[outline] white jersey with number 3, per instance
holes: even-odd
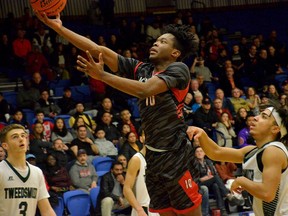
[[[7,216],[31,216],[35,215],[36,210],[37,206],[37,202],[42,199],[49,197],[46,186],[43,174],[41,170],[37,167],[27,163],[27,170],[23,171],[17,170],[7,161],[1,161],[0,166],[0,215]]]

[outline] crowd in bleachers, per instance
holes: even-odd
[[[14,95],[12,101],[8,99],[8,95],[4,92],[0,94],[0,115],[1,127],[8,124],[17,123],[25,126],[30,135],[30,144],[29,153],[45,174],[50,191],[59,195],[71,189],[80,188],[88,191],[92,188],[99,186],[99,175],[93,166],[87,166],[96,157],[109,157],[117,161],[119,154],[128,161],[135,153],[140,151],[143,145],[138,139],[141,132],[141,120],[134,98],[109,87],[103,83],[86,76],[76,70],[77,55],[84,53],[50,30],[45,28],[37,19],[29,14],[29,10],[25,9],[25,14],[19,19],[8,17],[5,22],[0,43],[0,66],[3,73],[8,71],[7,75],[11,80],[21,78],[23,85]],[[190,88],[184,102],[183,116],[188,125],[194,125],[203,128],[212,139],[222,146],[240,148],[246,145],[256,145],[249,134],[250,117],[259,114],[262,105],[270,99],[287,108],[288,81],[287,74],[288,59],[284,44],[277,39],[277,32],[271,28],[269,38],[264,38],[262,33],[254,37],[244,36],[232,45],[223,39],[220,29],[215,27],[210,19],[205,19],[200,23],[194,23],[191,13],[184,14],[180,13],[165,20],[159,14],[149,23],[143,15],[138,19],[124,18],[118,21],[117,34],[105,35],[97,35],[96,43],[105,46],[126,57],[147,60],[147,51],[153,42],[161,33],[164,26],[169,23],[191,25],[191,32],[195,34],[196,47],[193,55],[185,61],[191,72]],[[80,184],[73,178],[85,169],[88,184]],[[83,154],[88,156],[84,159],[78,158]],[[75,164],[80,167],[71,169]],[[249,210],[252,206],[245,206]],[[88,37],[88,33],[82,32]]]

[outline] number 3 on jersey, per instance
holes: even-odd
[[[19,205],[19,211],[20,209],[19,214],[25,216],[26,216],[26,213],[28,206],[27,202],[21,202]]]

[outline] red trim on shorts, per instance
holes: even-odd
[[[153,213],[160,213],[158,214],[169,212],[174,212],[178,214],[185,214],[192,211],[196,209],[201,205],[202,199],[202,197],[196,205],[195,203],[192,207],[185,209],[181,210],[175,209],[171,207],[163,209],[153,209],[149,208],[149,211]]]
[[[179,180],[178,182],[179,184],[190,199],[191,201],[194,205],[189,208],[183,209],[182,210],[176,209],[172,207],[167,208],[163,209],[153,209],[149,208],[149,211],[156,213],[164,213],[170,211],[174,212],[178,214],[185,214],[192,211],[196,209],[201,205],[202,201],[202,196],[199,192],[199,190],[198,185],[194,182],[192,177],[189,171],[187,170]]]
[[[163,209],[153,209],[149,207],[149,211],[153,213],[163,213],[171,211],[173,211],[175,210],[171,207]]]
[[[173,209],[174,212],[178,214],[185,214],[194,210],[198,208],[201,204],[202,200],[202,196],[200,195],[201,197],[199,201],[196,202],[198,203],[193,203],[195,204],[191,207],[186,209],[181,210]]]

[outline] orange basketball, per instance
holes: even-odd
[[[45,12],[47,16],[54,16],[61,12],[65,7],[67,0],[29,0],[30,2],[30,4],[34,10],[41,12]]]

